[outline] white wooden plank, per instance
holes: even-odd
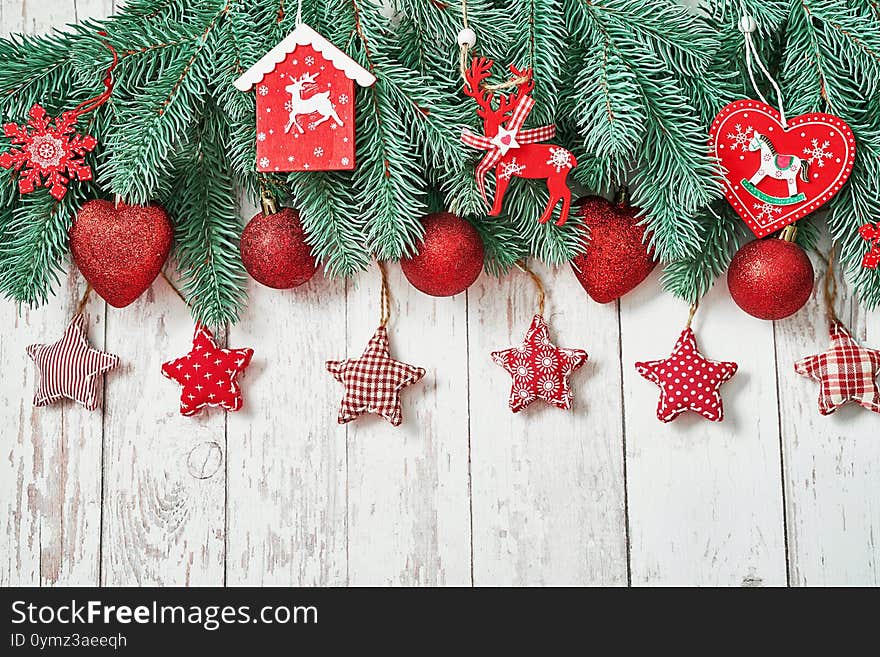
[[[829,416],[821,416],[817,409],[818,384],[794,373],[793,363],[802,357],[828,349],[828,328],[821,291],[821,277],[817,276],[818,292],[805,309],[789,320],[777,323],[777,354],[780,382],[780,414],[784,454],[788,540],[791,581],[792,585],[880,585],[880,502],[877,495],[880,484],[880,417],[851,403]],[[837,311],[863,346],[880,348],[880,315],[859,310],[848,288],[841,288]],[[816,262],[817,275],[824,272],[825,264]]]
[[[334,420],[340,392],[338,383],[324,371],[324,360],[336,349],[345,350],[345,282],[326,280],[320,271],[313,280],[298,289],[278,291],[251,282],[249,307],[241,322],[230,330],[230,346],[251,346],[256,354],[242,382],[245,401],[243,410],[228,415],[228,529],[227,580],[230,585],[340,586],[346,584],[346,446],[344,430],[336,430]]]
[[[161,363],[186,354],[190,349],[194,323],[183,303],[160,278],[137,302],[122,310],[109,310],[107,321],[107,348],[120,356],[122,363],[105,400],[104,466],[103,583],[107,585],[219,585],[224,582],[225,524],[225,413],[218,409],[205,409],[200,416],[184,417],[179,414],[180,386],[161,375]]]
[[[469,317],[474,584],[481,585],[626,584],[627,574],[618,318],[616,305],[597,305],[588,298],[566,266],[555,273],[538,266],[548,291],[546,318],[551,328],[551,337],[558,346],[586,349],[590,361],[570,378],[575,396],[573,410],[566,412],[537,402],[514,416],[507,405],[511,382],[509,375],[492,361],[489,352],[521,343],[538,305],[530,278],[517,270],[500,280],[485,275],[468,291]]]
[[[76,271],[62,280],[57,296],[41,309],[18,313],[14,303],[0,301],[0,312],[5,326],[0,343],[0,359],[9,375],[0,382],[0,416],[14,419],[0,430],[4,456],[0,470],[0,498],[5,509],[0,537],[0,584],[94,585],[98,583],[101,500],[101,410],[91,412],[69,400],[50,407],[35,408],[31,405],[37,376],[25,349],[29,343],[51,343],[60,338],[86,286]],[[74,1],[43,3],[13,0],[1,0],[0,5],[0,28],[4,32],[40,33],[75,19]],[[94,346],[102,348],[104,340],[104,302],[94,297],[87,306],[90,337]]]
[[[654,415],[660,390],[635,372],[634,361],[668,356],[686,321],[687,305],[660,291],[657,272],[647,282],[622,300],[622,327],[632,583],[636,585],[783,585],[786,581],[782,491],[772,324],[748,317],[734,305],[722,279],[704,300],[694,323],[700,350],[709,359],[737,361],[741,370],[721,388],[726,417],[722,423],[712,423],[689,412],[666,425]]]
[[[351,585],[390,584],[413,585],[466,585],[470,583],[470,524],[468,499],[467,352],[465,297],[431,299],[411,287],[396,265],[388,265],[393,307],[389,331],[392,357],[426,369],[426,377],[402,392],[404,422],[396,428],[376,416],[363,417],[348,425],[348,481],[349,581]],[[380,280],[376,267],[349,286],[347,297],[348,317],[348,357],[360,355],[378,325]],[[343,388],[337,384],[337,403],[323,409],[328,427],[332,427]],[[323,344],[322,358],[343,357],[343,345]],[[328,428],[328,434],[342,435],[344,427]]]

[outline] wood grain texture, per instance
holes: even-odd
[[[773,585],[880,584],[880,418],[852,405],[826,418],[817,414],[817,384],[793,374],[794,360],[827,348],[827,330],[819,298],[793,318],[772,324],[748,318],[733,305],[721,280],[705,301],[694,326],[706,357],[738,361],[741,370],[722,390],[727,418],[721,425],[686,416],[664,426],[654,416],[659,390],[634,372],[633,361],[669,354],[688,310],[659,289],[657,274],[618,304],[600,306],[588,300],[568,270],[539,269],[549,289],[547,316],[556,344],[587,349],[591,361],[572,378],[576,407],[570,414],[537,404],[514,417],[506,406],[510,377],[490,360],[489,352],[520,342],[536,307],[530,280],[516,270],[500,281],[484,275],[466,294],[450,299],[429,299],[409,286],[396,265],[389,266],[395,309],[390,331],[393,356],[428,369],[428,376],[403,394],[405,424],[396,429],[373,417],[340,428],[334,421],[342,389],[323,368],[325,359],[360,354],[378,323],[378,275],[375,268],[349,284],[316,279],[299,290],[277,292],[251,284],[251,306],[228,336],[230,345],[254,347],[255,360],[241,379],[245,406],[237,415],[210,410],[197,419],[178,415],[178,385],[161,377],[161,362],[189,351],[193,325],[186,308],[161,280],[131,307],[116,311],[94,297],[87,306],[92,344],[119,355],[123,365],[106,377],[104,410],[91,413],[72,403],[33,409],[34,369],[24,350],[28,344],[58,340],[84,287],[77,272],[61,279],[58,297],[44,308],[18,314],[12,303],[0,301],[0,358],[5,374],[0,384],[0,587],[17,584],[446,585],[634,584]],[[1,30],[33,33],[113,11],[111,0],[0,0]],[[843,301],[838,309],[864,345],[880,348],[880,316]]]
[[[427,369],[425,378],[402,391],[404,424],[396,428],[374,415],[348,424],[348,531],[349,583],[353,585],[470,585],[470,524],[468,492],[467,339],[465,296],[437,299],[422,294],[409,284],[396,264],[387,265],[393,305],[389,333],[391,357]],[[380,279],[375,268],[348,285],[348,358],[360,355],[379,324]],[[338,358],[328,343],[328,357]],[[324,412],[335,413],[335,405]]]
[[[655,412],[660,390],[636,372],[633,362],[667,357],[684,326],[688,311],[686,304],[659,293],[656,273],[647,282],[622,300],[622,344],[627,450],[627,476],[631,538],[632,583],[636,585],[778,585],[786,583],[785,548],[772,324],[748,317],[730,302],[724,279],[705,298],[693,324],[701,352],[710,359],[736,361],[741,369],[721,390],[726,418],[722,423],[712,423],[690,412],[665,425],[657,420]]]
[[[345,349],[345,282],[325,280],[320,271],[308,284],[293,290],[274,290],[251,283],[249,310],[241,322],[230,330],[230,346],[252,346],[256,353],[243,379],[244,409],[228,416],[227,434],[228,456],[228,522],[227,568],[229,585],[344,585],[346,581],[346,432],[335,427],[335,409],[340,396],[339,384],[323,369],[323,363],[336,346]]]
[[[567,412],[536,402],[514,416],[509,409],[510,375],[492,361],[489,353],[521,343],[537,308],[536,291],[527,275],[517,271],[501,281],[483,275],[468,293],[469,320],[474,583],[478,585],[626,584],[627,572],[618,322],[616,304],[601,306],[589,300],[567,267],[553,273],[543,267],[537,268],[549,291],[545,315],[557,346],[586,349],[590,357],[586,365],[572,375],[573,409]]]
[[[122,363],[105,399],[104,462],[103,583],[107,585],[218,585],[224,582],[226,477],[222,461],[218,468],[205,471],[198,466],[219,450],[226,460],[225,413],[216,409],[205,409],[199,416],[185,417],[179,414],[180,386],[161,375],[161,363],[188,353],[192,346],[193,322],[181,301],[160,278],[139,300],[127,308],[107,313],[107,348],[120,356]]]
[[[781,436],[784,450],[786,504],[791,583],[797,585],[880,585],[880,502],[877,495],[880,485],[880,424],[878,416],[850,403],[829,416],[820,416],[817,408],[818,384],[794,373],[794,362],[802,357],[826,350],[829,344],[825,305],[821,292],[821,278],[817,278],[817,291],[805,309],[790,319],[777,323],[776,359],[779,371]],[[854,337],[865,346],[880,347],[880,320],[877,313],[867,314],[844,294],[837,306],[838,315],[853,331]],[[825,264],[814,259],[817,276],[825,272]]]

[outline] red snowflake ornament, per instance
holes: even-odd
[[[183,416],[192,416],[206,406],[218,406],[228,411],[238,411],[242,406],[242,396],[236,377],[249,365],[254,352],[251,348],[239,349],[223,349],[218,347],[212,334],[206,327],[196,324],[192,348],[188,354],[175,360],[162,364],[162,375],[182,385],[180,411]]]
[[[656,415],[660,421],[669,422],[685,411],[697,413],[712,421],[721,421],[723,417],[723,405],[719,390],[721,385],[730,379],[738,369],[738,363],[715,361],[704,358],[698,349],[693,329],[687,328],[680,335],[672,353],[668,358],[653,361],[637,362],[635,366],[639,374],[660,387],[661,393]]]
[[[378,414],[394,426],[399,426],[402,422],[400,392],[403,388],[415,383],[425,376],[426,370],[390,358],[388,334],[386,327],[382,324],[377,330],[360,357],[339,361],[326,361],[326,367],[336,380],[343,384],[345,390],[338,414],[338,424],[344,424],[356,419],[366,413]]]
[[[541,399],[550,404],[564,410],[571,407],[572,395],[569,385],[568,377],[587,362],[588,356],[585,351],[578,349],[557,348],[550,340],[548,327],[543,317],[539,313],[533,319],[522,344],[516,347],[491,353],[493,360],[512,376],[512,385],[509,400],[509,407],[513,413],[517,413],[537,399]]]
[[[822,353],[807,357],[795,363],[795,372],[820,383],[820,390],[818,402],[821,415],[829,415],[848,402],[854,402],[866,409],[880,414],[880,390],[876,380],[880,372],[880,351],[862,347],[857,344],[847,329],[839,322],[833,322],[829,328],[830,340],[829,349]]]
[[[28,194],[38,187],[47,187],[54,198],[60,200],[65,196],[70,180],[88,181],[92,179],[92,170],[84,161],[85,154],[93,150],[98,142],[94,137],[75,133],[75,124],[79,115],[78,111],[67,111],[53,121],[41,105],[35,104],[30,110],[28,124],[6,123],[3,128],[5,136],[11,139],[12,147],[0,155],[0,166],[19,172],[19,189],[22,194]]]

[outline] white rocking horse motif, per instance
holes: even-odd
[[[766,202],[782,205],[797,203],[805,200],[805,195],[798,191],[798,178],[804,182],[809,182],[809,160],[801,158],[795,155],[780,155],[767,137],[761,134],[756,130],[748,144],[748,151],[761,151],[761,159],[757,172],[748,180],[743,179],[742,184],[752,195]],[[783,180],[787,183],[788,191],[788,198],[780,198],[769,195],[759,190],[757,186],[762,180],[768,176],[774,179]]]
[[[300,134],[304,134],[304,130],[297,120],[297,116],[316,113],[322,116],[310,126],[315,127],[332,118],[341,128],[343,122],[337,114],[329,97],[330,91],[320,92],[313,95],[306,99],[302,99],[302,92],[306,84],[313,84],[318,74],[305,73],[291,84],[284,88],[291,96],[289,103],[289,120],[285,128],[285,133],[289,133],[294,125]]]

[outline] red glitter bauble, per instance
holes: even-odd
[[[317,270],[317,264],[310,247],[305,240],[305,234],[297,211],[290,208],[283,208],[279,212],[267,215],[262,213],[255,215],[245,227],[241,237],[240,247],[243,264],[250,275],[261,284],[278,289],[287,289],[299,286],[310,280]]]
[[[589,242],[585,252],[572,260],[572,268],[575,275],[589,296],[599,303],[607,303],[617,299],[632,290],[648,276],[657,264],[652,252],[644,242],[645,227],[638,225],[637,215],[639,210],[620,201],[612,203],[600,196],[588,196],[578,201],[579,213],[590,230]]]
[[[804,306],[810,297],[813,289],[814,273],[810,260],[801,247],[794,243],[775,238],[747,242],[736,254],[732,260],[728,272],[728,284],[731,296],[739,307],[747,313],[760,319],[775,320],[790,316]]]
[[[120,308],[129,305],[147,289],[159,273],[167,258],[172,244],[173,228],[165,210],[158,205],[142,206],[119,204],[104,200],[93,200],[85,203],[78,213],[69,231],[70,247],[74,262],[95,291],[112,306]]]
[[[439,297],[452,296],[465,290],[476,280],[483,268],[484,248],[482,240],[471,224],[459,217],[450,213],[443,212],[428,215],[423,221],[425,232],[424,238],[417,254],[409,258],[401,260],[401,267],[406,277],[413,286],[428,295]]]

